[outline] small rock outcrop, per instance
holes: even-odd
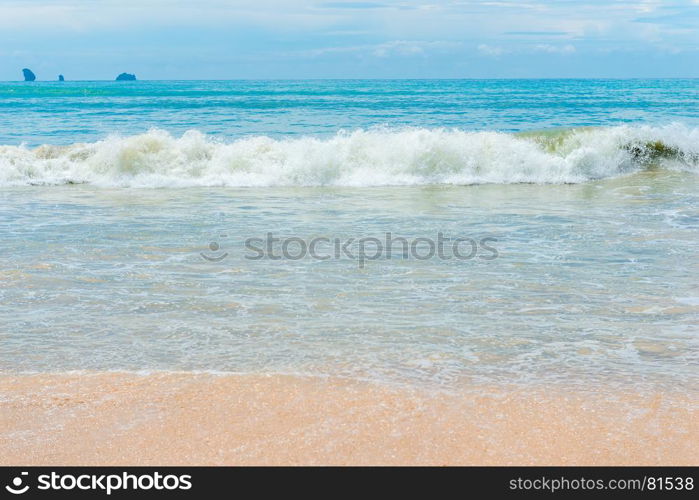
[[[58,77],[58,81],[62,81],[61,82],[65,81],[64,76],[61,74],[59,74]]]
[[[22,70],[24,77],[24,81],[34,81],[36,80],[36,76],[30,69],[26,68],[22,69]]]
[[[133,74],[126,73],[122,73],[117,76],[116,81],[135,81],[137,77]]]

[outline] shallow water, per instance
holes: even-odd
[[[692,173],[659,171],[573,185],[507,185],[346,188],[108,189],[85,186],[5,188],[0,195],[0,226],[4,234],[0,285],[1,363],[2,371],[127,370],[201,370],[261,373],[294,373],[348,376],[389,382],[452,386],[466,382],[546,383],[692,387],[699,369],[699,266],[699,179]],[[401,249],[361,265],[357,257],[250,260],[257,254],[245,248],[244,239],[272,232],[277,237],[384,238],[386,231],[412,241],[419,237],[436,238],[439,231],[450,237],[492,238],[498,257],[482,250],[470,260],[403,257]],[[228,254],[219,262],[207,261],[201,254],[213,258]],[[426,255],[430,247],[418,245],[418,254]]]
[[[452,387],[473,383],[559,384],[586,387],[695,388],[699,367],[699,127],[699,80],[487,80],[473,81],[154,82],[0,83],[0,372],[199,370],[219,372],[335,375],[400,384]],[[273,259],[259,240],[246,249],[245,240],[267,235],[286,239],[289,258]],[[473,258],[454,258],[455,238],[472,238],[476,246]],[[407,240],[407,258],[400,242],[376,255],[387,234]],[[316,257],[293,258],[315,238],[321,238]],[[422,258],[441,233],[443,257]],[[341,246],[355,238],[336,259],[333,239]],[[470,255],[470,240],[463,240],[459,255]],[[277,256],[282,241],[271,246]]]

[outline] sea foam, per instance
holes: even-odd
[[[573,129],[521,134],[511,134],[492,131],[473,132],[454,129],[407,128],[399,129],[381,128],[340,132],[328,138],[308,137],[277,139],[264,136],[245,137],[227,142],[192,130],[178,137],[158,129],[132,136],[110,136],[98,142],[58,146],[45,145],[33,149],[22,146],[0,146],[0,186],[49,185],[84,183],[105,187],[151,187],[225,186],[248,187],[279,186],[362,186],[505,183],[578,183],[632,173],[650,167],[699,171],[699,129],[673,124],[660,127],[647,126]]]

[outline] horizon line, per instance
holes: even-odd
[[[586,76],[584,77],[430,77],[424,78],[402,77],[366,77],[362,78],[352,77],[328,77],[294,78],[283,77],[275,78],[255,78],[251,77],[229,78],[185,79],[144,79],[128,80],[102,79],[50,80],[36,80],[32,81],[20,80],[0,80],[3,83],[59,83],[82,82],[102,82],[127,83],[150,82],[209,81],[213,82],[218,81],[364,81],[368,80],[381,81],[432,81],[437,80],[452,81],[475,80],[699,80],[699,76],[673,77],[661,76],[637,77],[600,77]]]

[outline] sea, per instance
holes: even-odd
[[[599,389],[693,390],[699,376],[699,80],[395,80],[48,82],[0,82],[0,373],[196,372],[337,377],[435,389],[498,385]]]

